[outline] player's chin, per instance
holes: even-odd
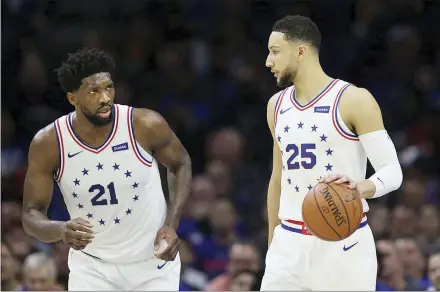
[[[112,115],[110,115],[106,117],[102,117],[102,116],[98,114],[96,115],[95,116],[95,120],[97,124],[101,125],[105,125],[111,122],[112,122],[112,117],[113,119]]]

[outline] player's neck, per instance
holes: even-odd
[[[74,130],[77,134],[83,135],[87,137],[99,137],[108,135],[113,125],[113,122],[102,126],[97,126],[89,121],[82,113],[79,113],[75,112],[72,123]]]
[[[319,63],[315,64],[303,64],[303,68],[299,70],[293,81],[295,88],[295,97],[297,101],[301,104],[306,104],[316,97],[333,79],[326,74],[321,67]]]

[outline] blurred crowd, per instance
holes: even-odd
[[[271,170],[272,141],[266,122],[266,102],[277,90],[273,77],[264,65],[267,54],[267,40],[274,21],[288,14],[299,14],[311,17],[319,26],[323,35],[321,63],[328,74],[366,88],[375,96],[382,109],[385,125],[396,146],[404,172],[404,183],[399,190],[380,199],[370,201],[369,223],[375,235],[379,265],[377,290],[440,290],[440,114],[440,1],[417,0],[335,0],[331,1],[223,0],[123,0],[64,1],[42,0],[3,0],[2,5],[2,28],[1,211],[2,218],[1,290],[62,290],[67,288],[68,271],[67,260],[68,248],[62,242],[48,245],[36,241],[25,234],[21,226],[20,209],[29,142],[38,130],[72,109],[58,83],[54,71],[70,53],[82,47],[98,47],[111,53],[117,60],[116,103],[155,109],[166,118],[192,156],[194,177],[191,194],[179,228],[182,265],[181,290],[240,291],[259,289],[267,246],[266,190]],[[50,218],[68,220],[62,197],[56,188],[49,211]]]

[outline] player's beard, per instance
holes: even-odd
[[[113,111],[113,107],[111,107],[111,111],[109,117],[104,119],[102,118],[101,118],[95,114],[93,114],[86,108],[82,106],[80,106],[80,108],[85,117],[93,124],[96,126],[103,126],[108,124],[112,122],[113,120],[114,113]]]
[[[280,80],[277,80],[277,86],[281,88],[285,88],[292,85],[293,83],[293,73],[291,72],[287,72],[278,79]]]

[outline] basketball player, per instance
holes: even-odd
[[[43,242],[56,242],[62,240],[71,247],[68,258],[70,271],[68,290],[99,290],[103,291],[120,290],[178,290],[180,273],[179,240],[176,234],[182,207],[188,195],[191,178],[191,163],[189,155],[161,115],[151,110],[134,108],[114,103],[115,90],[111,75],[114,71],[114,61],[107,53],[94,49],[84,49],[71,55],[58,71],[59,80],[70,104],[74,106],[75,110],[39,131],[30,144],[28,168],[25,182],[22,220],[25,232]],[[52,197],[54,179],[58,184],[72,220],[65,222],[52,221],[47,218],[47,210]],[[162,189],[158,166],[159,162],[169,169],[170,202],[167,206]]]
[[[274,139],[273,168],[268,191],[269,247],[266,259],[266,268],[261,290],[354,290],[375,291],[377,265],[373,235],[364,216],[358,230],[347,239],[336,242],[323,241],[311,235],[304,226],[301,212],[302,202],[306,194],[316,183],[326,181],[349,182],[351,188],[356,188],[362,196],[364,213],[369,210],[365,199],[378,198],[398,188],[402,182],[402,173],[395,148],[384,127],[379,107],[374,98],[367,90],[328,76],[320,66],[319,55],[321,36],[317,27],[309,18],[298,16],[288,16],[275,23],[268,44],[269,52],[266,63],[277,80],[278,87],[285,88],[270,99],[267,110],[267,120]],[[368,156],[376,172],[371,178],[365,179]]]

